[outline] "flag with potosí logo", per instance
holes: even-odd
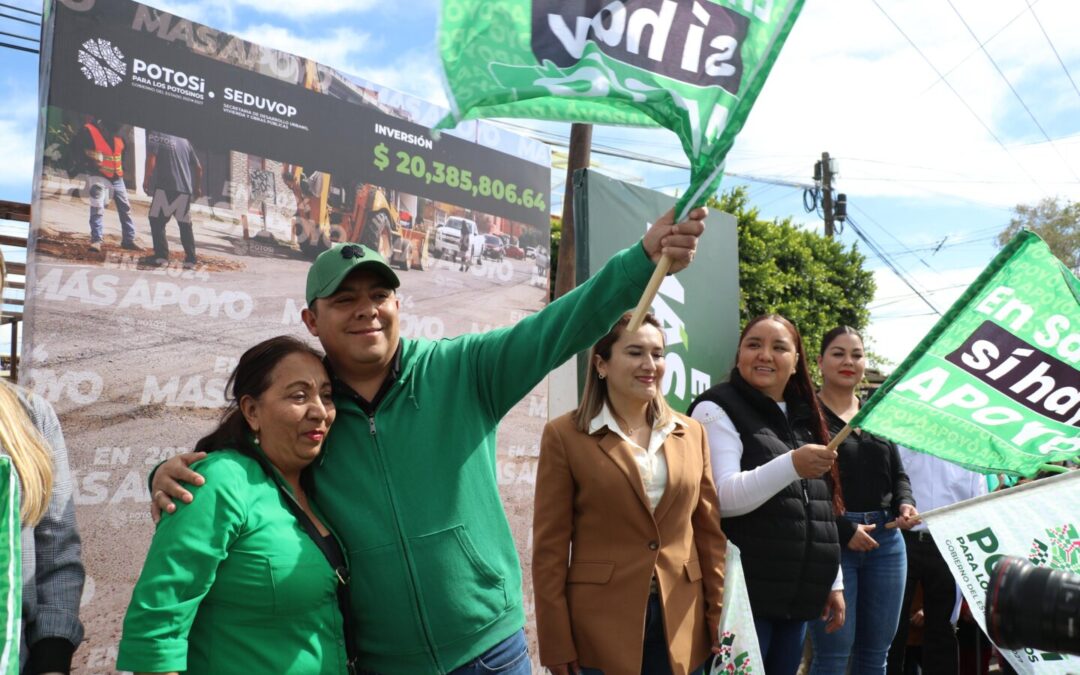
[[[727,544],[722,614],[717,638],[720,651],[712,660],[710,675],[741,675],[763,672],[763,663],[742,567],[740,549],[729,540]]]
[[[801,0],[444,0],[438,41],[452,111],[435,128],[449,128],[464,120],[492,117],[520,117],[605,124],[662,127],[675,131],[691,164],[691,185],[677,205],[677,213],[702,202],[715,191],[721,178],[724,159],[746,119],[802,7]]]
[[[21,615],[22,607],[21,563],[21,528],[18,486],[11,461],[8,457],[0,456],[0,632],[0,675],[18,675],[20,668]]]
[[[1026,559],[1036,565],[1080,575],[1080,471],[1071,471],[1066,474],[1036,481],[921,514],[933,534],[933,540],[950,569],[980,627],[986,632],[986,607],[995,565],[1006,555]],[[1034,648],[1000,649],[1015,671],[1022,674],[1063,674],[1080,672],[1080,657]],[[1055,611],[1045,606],[1046,597],[1033,597],[1023,611],[1034,622],[1042,622]],[[1011,607],[998,604],[997,611],[1008,611]]]
[[[1080,282],[1037,235],[1026,230],[1014,236],[849,424],[853,428],[861,428],[888,438],[897,443],[985,473],[1036,474],[1041,464],[1073,458],[1080,454]]]

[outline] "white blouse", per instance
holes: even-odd
[[[717,489],[722,517],[745,515],[755,510],[792,482],[800,479],[794,465],[791,451],[749,471],[743,471],[741,467],[741,457],[743,449],[741,438],[732,420],[720,406],[710,401],[703,401],[695,407],[691,416],[702,423],[708,437],[713,476]],[[833,590],[843,590],[842,570],[838,569],[837,576],[832,586]],[[781,411],[786,415],[786,402],[775,402]]]
[[[653,512],[664,494],[668,480],[668,469],[665,455],[661,450],[666,439],[678,424],[684,424],[674,416],[669,423],[663,426],[654,426],[651,432],[648,448],[643,448],[625,434],[607,405],[605,404],[600,412],[590,423],[590,433],[594,433],[605,427],[618,435],[629,444],[644,484],[645,491]]]

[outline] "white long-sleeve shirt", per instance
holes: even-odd
[[[710,401],[703,401],[695,407],[691,416],[702,424],[708,437],[713,476],[717,489],[722,518],[744,515],[755,510],[792,482],[801,479],[795,468],[791,451],[749,471],[743,471],[741,467],[741,457],[743,449],[741,438],[732,420],[720,406]],[[833,591],[843,589],[842,570],[838,568],[837,575],[832,587]],[[776,402],[777,405],[786,416],[786,402]]]

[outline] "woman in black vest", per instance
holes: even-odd
[[[863,431],[855,431],[838,446],[838,464],[847,511],[836,519],[841,545],[847,619],[841,630],[827,634],[821,621],[811,623],[811,634],[814,644],[812,675],[845,675],[850,657],[852,675],[885,675],[888,650],[896,631],[905,584],[907,561],[904,542],[899,529],[886,528],[886,523],[895,519],[900,528],[910,528],[917,513],[909,481],[895,443]],[[866,362],[862,338],[853,328],[841,326],[827,333],[822,340],[818,363],[823,385],[819,395],[830,433],[837,434],[858,411],[860,403],[856,391],[863,378]]]
[[[697,398],[689,409],[692,416],[703,424],[708,434],[714,479],[717,486],[725,533],[740,549],[757,633],[767,675],[794,675],[799,665],[808,621],[821,617],[831,633],[844,623],[843,581],[840,572],[840,552],[835,516],[843,511],[834,464],[836,454],[824,447],[830,437],[811,382],[800,335],[794,325],[781,315],[764,315],[749,322],[741,334],[735,367],[728,382],[712,387]]]

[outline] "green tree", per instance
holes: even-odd
[[[740,273],[740,323],[762,314],[777,313],[784,315],[795,323],[803,337],[808,358],[815,367],[821,335],[838,325],[845,324],[861,329],[867,325],[869,318],[867,306],[872,299],[876,288],[872,272],[864,269],[865,257],[852,245],[849,249],[837,240],[798,227],[789,219],[769,221],[761,219],[758,209],[750,204],[745,187],[737,187],[709,201],[709,207],[732,214],[737,217]]]
[[[1034,205],[1017,205],[1014,209],[1014,215],[1009,224],[998,236],[998,246],[1005,246],[1020,230],[1025,228],[1035,233],[1044,240],[1056,256],[1072,270],[1080,266],[1080,203],[1048,197]]]

